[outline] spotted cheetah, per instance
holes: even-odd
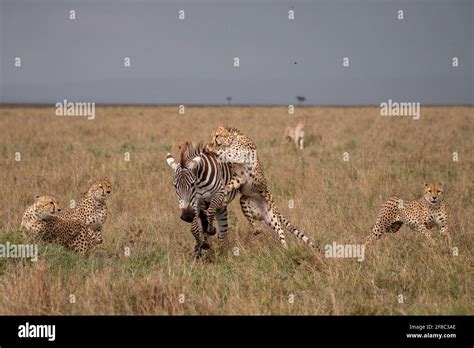
[[[58,218],[64,220],[74,219],[79,221],[89,228],[96,232],[99,240],[102,240],[102,226],[105,222],[107,217],[107,206],[105,200],[111,193],[111,184],[107,178],[103,178],[103,179],[93,182],[87,192],[82,197],[76,207],[63,213],[59,214]]]
[[[260,221],[262,220],[276,232],[283,247],[287,248],[284,232],[282,226],[286,227],[290,231],[297,237],[314,249],[320,250],[309,240],[309,238],[291,224],[283,215],[278,212],[266,181],[260,161],[258,159],[256,145],[251,139],[236,128],[232,126],[222,126],[211,132],[211,142],[207,145],[207,150],[217,155],[219,161],[231,164],[232,178],[226,185],[224,189],[225,196],[233,190],[239,190],[241,193],[240,201],[243,213],[251,224],[255,234],[262,232],[255,225],[255,220]]]
[[[302,121],[301,119],[295,127],[287,126],[284,133],[283,142],[288,142],[293,141],[297,148],[298,148],[303,151],[304,147],[304,138],[305,134],[304,127],[305,129],[305,124],[303,120]]]
[[[97,245],[101,243],[94,231],[88,228],[78,220],[71,219],[67,220],[60,219],[56,216],[60,210],[58,201],[55,197],[48,195],[43,196],[37,196],[33,205],[29,206],[23,216],[21,226],[27,238],[32,239],[40,240],[61,245],[76,252],[83,254],[87,254]]]
[[[403,224],[407,224],[410,228],[419,232],[425,236],[431,241],[431,232],[429,231],[432,227],[436,226],[440,229],[440,233],[449,237],[448,222],[448,217],[445,204],[443,200],[444,183],[433,183],[424,185],[424,196],[418,200],[410,201],[404,201],[397,197],[393,197],[386,201],[380,211],[372,231],[364,244],[369,245],[375,240],[380,238],[384,233],[394,233],[398,231]]]
[[[61,210],[61,207],[59,201],[55,196],[49,195],[43,196],[35,196],[35,203],[27,208],[22,217],[21,228],[24,236],[28,239],[36,239],[43,230],[47,224],[47,220],[52,217],[58,215]]]

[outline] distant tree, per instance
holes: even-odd
[[[298,102],[302,103],[307,99],[303,96],[296,96],[296,98],[298,101]]]
[[[232,98],[233,97],[229,96],[227,97],[226,98],[226,99],[229,105],[230,105]]]

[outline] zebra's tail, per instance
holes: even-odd
[[[308,245],[311,248],[321,253],[321,249],[310,240],[303,232],[299,230],[293,225],[292,225],[290,221],[280,213],[278,215],[280,218],[280,222],[287,230],[291,232],[298,238]]]

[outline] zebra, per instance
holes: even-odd
[[[227,206],[235,197],[237,191],[231,191],[225,198],[224,193],[224,186],[230,181],[232,174],[229,164],[219,162],[215,155],[205,151],[205,146],[201,142],[196,146],[188,141],[179,147],[181,151],[180,161],[178,164],[169,152],[166,157],[167,163],[175,172],[173,183],[177,193],[182,220],[191,224],[191,231],[196,241],[195,252],[196,259],[200,257],[202,249],[210,249],[207,237],[216,233],[213,223],[215,218],[217,222],[218,242],[223,242],[228,229],[227,214]],[[199,219],[201,223],[203,239],[201,239],[201,229],[199,225]]]

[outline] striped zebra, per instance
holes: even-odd
[[[229,165],[218,161],[215,155],[204,151],[205,147],[201,142],[196,146],[190,142],[186,143],[179,147],[181,151],[180,161],[178,164],[169,152],[167,156],[167,163],[175,172],[173,183],[178,197],[182,220],[191,223],[191,231],[196,241],[195,252],[197,258],[201,256],[201,250],[210,248],[207,237],[216,233],[213,223],[217,221],[218,238],[221,243],[224,239],[228,229],[227,216],[227,204],[234,199],[236,191],[231,192],[224,198],[224,187],[230,181],[232,174]],[[202,226],[202,232],[199,224],[199,219]]]

